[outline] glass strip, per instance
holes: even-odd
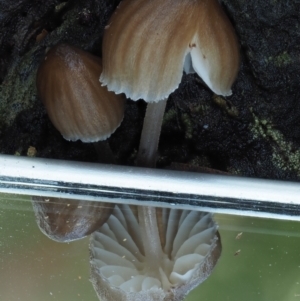
[[[172,207],[183,209],[191,209],[221,213],[260,217],[300,220],[300,183],[280,181],[198,173],[192,172],[140,168],[128,166],[107,165],[35,158],[0,155],[0,192],[5,193],[35,196],[54,197],[92,201],[100,201],[141,205]]]

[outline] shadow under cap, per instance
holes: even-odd
[[[239,48],[234,30],[228,19],[217,0],[154,0],[150,1],[142,0],[123,0],[111,18],[105,30],[103,44],[103,71],[100,77],[102,84],[107,86],[109,90],[118,93],[125,93],[127,97],[136,100],[141,98],[148,102],[156,102],[169,96],[178,86],[182,78],[183,70],[190,72],[196,71],[213,92],[220,95],[230,95],[232,85],[236,77],[239,66]]]
[[[152,212],[148,207],[121,205],[116,205],[112,214],[104,225],[92,235],[90,245],[91,261],[91,280],[100,300],[107,301],[126,301],[133,300],[155,301],[182,300],[193,289],[205,280],[211,273],[221,253],[221,243],[216,224],[212,219],[211,214],[195,211],[160,208],[154,210],[156,216],[148,216],[145,220],[141,220],[141,211]],[[151,254],[151,249],[161,250],[155,254]]]
[[[98,78],[102,71],[102,64],[101,59],[73,46],[65,44],[58,44],[48,51],[37,72],[37,86],[38,94],[46,108],[50,119],[66,140],[74,141],[79,140],[86,142],[95,142],[107,139],[119,126],[123,120],[125,98],[121,95],[116,95],[108,90],[99,83]]]

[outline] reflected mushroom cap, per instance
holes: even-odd
[[[106,222],[113,209],[114,205],[109,203],[96,202],[75,200],[54,198],[38,197],[32,197],[32,202],[37,224],[42,232],[51,239],[58,242],[68,242],[80,239],[94,232]]]
[[[147,267],[147,260],[143,244],[143,234],[141,229],[136,207],[124,205],[116,205],[112,214],[105,224],[91,236],[90,250],[91,256],[91,280],[100,300],[107,301],[125,301],[129,300],[160,301],[182,300],[189,292],[201,283],[210,275],[221,253],[221,243],[216,224],[212,219],[211,214],[200,212],[176,210],[172,209],[156,209],[156,217],[160,241],[151,243],[159,243],[163,251],[160,257],[159,267],[157,271]]]
[[[41,98],[47,110],[50,119],[66,140],[75,141],[79,139],[84,142],[94,142],[108,138],[119,126],[122,121],[124,113],[124,97],[110,92],[98,82],[98,78],[102,71],[102,64],[101,59],[73,46],[65,44],[58,44],[48,51],[37,72],[37,88],[39,97]]]
[[[196,72],[214,93],[225,96],[231,94],[231,87],[237,75],[240,60],[239,55],[239,48],[236,36],[232,26],[217,0],[154,0],[150,1],[140,0],[123,0],[111,18],[105,30],[103,42],[103,71],[100,77],[100,82],[116,93],[125,93],[127,97],[136,100],[141,98],[148,102],[156,102],[169,96],[179,85],[184,69],[187,73]]]

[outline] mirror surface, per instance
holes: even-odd
[[[263,219],[215,214],[214,217],[218,224],[222,243],[222,252],[221,257],[210,277],[187,296],[186,301],[233,300],[255,300],[262,301],[271,300],[286,301],[300,299],[300,223],[281,220]],[[89,279],[90,275],[89,256],[89,237],[73,242],[61,243],[51,240],[42,233],[37,226],[30,197],[3,195],[0,196],[0,251],[1,255],[0,276],[0,300],[14,301],[57,300],[61,301],[76,300],[98,301],[98,298]]]

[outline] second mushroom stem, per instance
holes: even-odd
[[[155,168],[156,164],[158,146],[161,130],[163,118],[167,101],[167,98],[156,103],[152,103],[148,104],[145,116],[138,153],[137,157],[136,166]],[[149,272],[151,274],[158,271],[162,254],[162,250],[158,226],[156,216],[156,211],[155,207],[143,206],[138,206],[138,215],[142,232],[144,250]]]

